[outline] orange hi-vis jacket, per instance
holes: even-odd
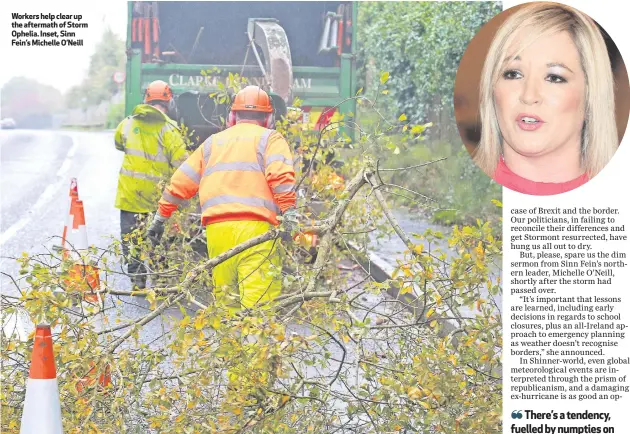
[[[199,192],[203,225],[225,221],[266,221],[274,225],[278,225],[277,215],[296,205],[295,183],[295,174],[291,152],[288,144],[281,134],[274,130],[267,129],[252,123],[239,123],[234,126],[211,136],[179,167],[172,177],[159,202],[158,214],[168,218],[183,203]]]

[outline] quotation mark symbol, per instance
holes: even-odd
[[[522,419],[523,415],[522,416],[522,411],[518,410],[520,411],[513,411],[511,415],[512,417],[512,419]]]

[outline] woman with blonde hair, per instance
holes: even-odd
[[[603,37],[594,21],[583,13],[569,6],[554,3],[541,2],[524,5],[507,18],[494,37],[484,64],[480,88],[481,139],[473,157],[478,166],[499,183],[513,190],[532,195],[550,195],[572,190],[597,175],[608,162],[618,147],[612,69]]]

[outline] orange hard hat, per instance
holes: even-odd
[[[145,95],[144,102],[148,103],[152,101],[161,101],[168,102],[172,99],[173,95],[172,91],[167,83],[161,80],[157,80],[150,83],[145,91]]]
[[[272,113],[273,109],[269,95],[258,86],[249,85],[237,93],[232,104],[231,109],[233,111],[251,111],[268,113]]]

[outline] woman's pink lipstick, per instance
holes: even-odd
[[[542,119],[537,116],[531,114],[521,113],[517,116],[516,121],[520,128],[525,131],[534,131],[538,129],[545,123]]]

